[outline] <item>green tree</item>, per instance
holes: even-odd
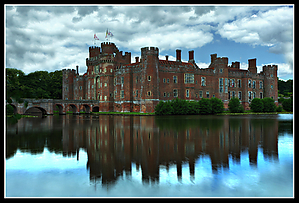
[[[211,109],[211,113],[213,114],[222,113],[224,110],[224,105],[221,99],[219,99],[215,97],[210,99]]]
[[[253,112],[263,112],[264,108],[264,104],[262,100],[258,98],[255,98],[251,101],[250,108]]]
[[[293,99],[285,99],[282,104],[284,110],[290,112],[294,111],[293,110]]]
[[[212,113],[212,109],[211,104],[209,99],[203,98],[201,99],[200,99],[198,103],[199,103],[199,113],[202,114],[210,114]]]
[[[231,98],[228,105],[229,107],[229,111],[232,113],[240,113],[244,112],[244,109],[240,103],[239,99],[235,97]]]
[[[171,101],[171,103],[173,110],[173,114],[176,115],[184,115],[189,114],[189,105],[186,100],[176,98]]]
[[[266,112],[275,112],[276,110],[276,106],[274,102],[274,99],[267,97],[263,98],[262,101],[264,106],[263,111]]]

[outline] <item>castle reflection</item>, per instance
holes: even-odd
[[[88,118],[80,116],[65,120],[62,128],[63,146],[63,154],[66,156],[75,156],[79,159],[79,149],[83,148],[87,150],[88,159],[87,166],[91,180],[100,181],[104,184],[110,184],[116,181],[118,177],[123,175],[124,171],[129,176],[132,172],[132,163],[136,163],[136,169],[141,168],[142,178],[142,182],[159,182],[159,169],[161,165],[165,166],[168,172],[170,165],[176,165],[178,181],[182,180],[182,164],[189,163],[189,172],[192,180],[195,176],[195,161],[203,155],[207,155],[210,157],[212,170],[215,174],[220,168],[229,168],[229,157],[231,156],[234,163],[240,163],[240,157],[242,152],[248,151],[250,165],[254,167],[257,166],[258,147],[263,148],[263,154],[266,159],[278,159],[278,119],[260,119],[252,117],[212,116],[187,116],[165,117],[139,116],[102,116]]]

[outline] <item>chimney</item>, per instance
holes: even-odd
[[[76,73],[78,76],[79,72],[79,66],[77,64],[76,69]]]
[[[139,57],[135,57],[135,62],[138,63],[139,61]]]
[[[248,68],[252,67],[256,67],[256,58],[252,59],[248,59]]]
[[[166,61],[168,61],[168,57],[170,56],[166,55],[165,58],[166,56]]]
[[[187,62],[192,62],[190,63],[195,62],[194,59],[194,50],[190,50],[192,51],[189,51],[189,61]]]
[[[177,49],[176,52],[176,61],[181,62],[181,50]]]
[[[213,63],[217,57],[217,54],[211,54],[211,63]]]

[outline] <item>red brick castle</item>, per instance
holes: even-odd
[[[164,61],[159,59],[159,49],[156,47],[147,47],[141,48],[141,57],[135,57],[135,62],[131,64],[131,53],[119,51],[115,44],[110,42],[103,42],[100,47],[95,46],[89,47],[89,58],[86,59],[87,72],[83,75],[79,75],[77,66],[77,70],[72,69],[63,69],[63,100],[99,100],[99,111],[132,112],[154,112],[154,108],[160,100],[170,100],[175,98],[179,98],[189,100],[199,100],[202,98],[210,98],[215,97],[221,99],[227,109],[230,98],[234,97],[238,97],[245,109],[249,109],[249,105],[252,99],[256,97],[261,98],[266,97],[270,97],[274,99],[276,104],[278,104],[277,78],[277,65],[271,65],[263,66],[263,70],[257,74],[256,59],[248,59],[248,70],[240,69],[240,62],[232,62],[232,65],[228,65],[228,57],[217,57],[217,54],[211,54],[211,62],[208,68],[199,68],[196,64],[194,58],[194,51],[189,51],[189,58],[188,62],[181,62],[181,50],[176,50],[176,61],[169,61],[167,55]]]

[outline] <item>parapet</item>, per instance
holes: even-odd
[[[261,68],[263,68],[263,72],[266,71],[273,70],[277,71],[278,69],[278,65],[265,65]]]
[[[141,47],[141,57],[143,58],[142,56],[144,55],[148,55],[150,54],[159,56],[157,55],[159,55],[159,51],[158,47],[143,47],[142,49]]]

